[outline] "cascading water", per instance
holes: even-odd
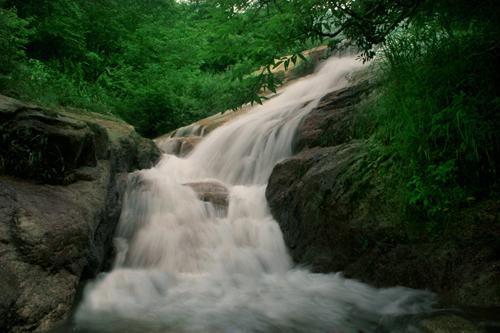
[[[363,66],[353,57],[329,59],[316,74],[289,87],[281,94],[243,116],[215,130],[185,159],[166,154],[155,168],[131,174],[116,238],[117,256],[114,269],[88,286],[75,316],[76,328],[92,332],[350,332],[388,330],[384,325],[388,318],[429,309],[433,296],[425,292],[401,288],[376,289],[355,281],[343,278],[340,274],[315,274],[304,269],[294,268],[287,253],[279,226],[270,214],[265,197],[266,182],[275,163],[291,154],[291,142],[296,128],[303,116],[316,106],[323,95],[346,85],[346,75]],[[229,192],[229,206],[224,213],[200,199],[187,182],[224,183]]]

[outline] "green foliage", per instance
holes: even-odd
[[[9,61],[3,61],[1,93],[51,106],[71,106],[118,115],[133,124],[143,135],[155,136],[207,116],[251,102],[260,102],[259,92],[263,88],[274,89],[280,82],[271,72],[272,64],[279,55],[298,52],[298,43],[290,43],[290,36],[283,38],[281,29],[290,17],[290,13],[279,14],[276,10],[265,12],[229,12],[213,1],[177,2],[173,0],[160,0],[142,1],[136,0],[86,1],[64,0],[39,1],[29,0],[7,0],[1,3],[0,44],[6,51],[1,55]],[[261,75],[254,73],[263,65],[268,65]],[[13,68],[13,61],[19,66]]]
[[[430,1],[420,0],[408,0],[404,1],[392,0],[338,0],[334,1],[312,0],[276,0],[272,1],[262,0],[253,1],[237,0],[218,1],[229,11],[234,10],[256,13],[278,13],[279,24],[273,26],[280,27],[275,33],[281,40],[290,43],[303,42],[307,40],[324,41],[331,45],[335,45],[341,40],[349,39],[353,43],[358,46],[365,60],[372,58],[375,54],[373,47],[385,41],[387,35],[407,19],[412,19],[425,11]]]
[[[21,19],[18,17],[15,9],[6,9],[0,8],[0,49],[2,50],[0,54],[0,88],[4,87],[5,81],[9,79],[11,74],[17,69],[19,65],[25,57],[24,47],[28,40],[29,30],[27,27],[29,21]]]
[[[421,214],[424,213],[430,222],[428,226],[432,228],[434,222],[442,218],[452,209],[463,203],[466,197],[465,190],[457,183],[457,169],[455,160],[450,160],[439,165],[428,165],[423,172],[419,172],[418,167],[413,170],[413,175],[406,184],[405,190],[406,190],[407,209],[413,213]]]
[[[369,110],[368,119],[364,119],[365,127],[374,138],[386,147],[387,153],[396,156],[402,198],[409,215],[430,221],[426,228],[433,229],[441,221],[445,220],[450,212],[466,204],[470,198],[487,196],[496,185],[499,168],[500,138],[498,130],[500,123],[499,95],[500,77],[496,68],[500,61],[500,48],[497,37],[500,31],[494,22],[482,14],[481,20],[471,17],[468,21],[446,20],[439,16],[415,23],[406,28],[397,30],[389,36],[381,53],[380,73],[383,83],[376,105]]]
[[[63,73],[49,66],[43,62],[35,59],[30,59],[20,66],[18,70],[12,75],[8,86],[4,89],[4,93],[17,97],[24,100],[31,100],[41,104],[54,107],[63,106],[75,106],[97,112],[106,113],[110,113],[110,107],[115,100],[102,86],[90,83],[81,79],[82,75],[81,68],[76,67],[73,73]]]

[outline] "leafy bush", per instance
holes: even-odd
[[[81,79],[81,72],[76,68],[72,74],[63,73],[38,60],[31,59],[20,65],[18,70],[11,75],[9,82],[9,86],[4,89],[5,93],[24,100],[36,101],[36,102],[50,107],[67,106],[76,107],[102,113],[110,113],[113,109],[114,97],[99,84],[91,83]]]

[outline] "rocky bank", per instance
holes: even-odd
[[[121,202],[127,172],[152,166],[161,155],[152,141],[141,138],[130,125],[110,117],[76,110],[51,110],[18,101],[4,96],[0,97],[0,332],[44,331],[68,316],[80,281],[94,276],[108,265],[111,254],[111,239],[121,211]]]
[[[370,94],[373,84],[368,81],[361,81],[355,85],[329,94],[323,98],[318,107],[309,114],[298,128],[294,145],[295,155],[276,165],[270,178],[266,194],[273,215],[282,229],[285,241],[295,262],[308,267],[317,272],[343,272],[345,276],[358,279],[376,286],[392,286],[397,285],[430,290],[438,293],[441,303],[448,306],[500,307],[500,200],[496,197],[483,198],[452,214],[453,225],[446,232],[435,237],[426,233],[409,232],[397,201],[393,196],[395,192],[389,187],[392,164],[390,158],[378,153],[379,149],[375,144],[357,137],[355,129],[356,106]]]

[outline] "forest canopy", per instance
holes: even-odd
[[[0,0],[0,43],[2,50],[0,69],[0,90],[5,94],[47,105],[71,106],[118,115],[134,125],[142,135],[155,136],[209,115],[259,100],[258,92],[264,86],[274,84],[272,75],[260,76],[251,74],[280,55],[297,52],[308,47],[304,41],[296,43],[280,34],[289,18],[289,13],[262,13],[257,16],[243,12],[231,16],[217,1],[129,0],[90,0],[86,1],[68,0],[35,1],[31,0]]]
[[[258,75],[250,75],[263,66],[271,67],[283,55],[298,55],[302,50],[324,43],[334,46],[340,41],[346,40],[360,48],[365,61],[375,55],[374,47],[382,45],[393,31],[415,25],[422,27],[432,23],[447,34],[458,26],[482,25],[483,34],[497,32],[498,6],[493,0],[480,2],[441,0],[355,0],[333,1],[305,0],[217,0],[213,1],[135,0],[54,0],[48,1],[20,0],[0,0],[0,43],[2,50],[0,68],[0,90],[5,94],[50,105],[74,106],[94,111],[116,114],[134,125],[143,135],[155,136],[200,118],[251,102],[260,101],[259,92],[263,87],[274,89],[278,83],[269,70]]]

